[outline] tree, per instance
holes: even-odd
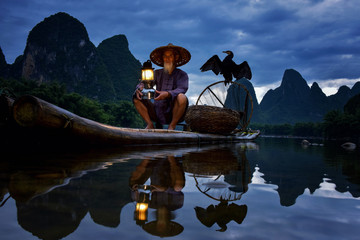
[[[344,108],[344,112],[353,115],[358,114],[356,113],[360,111],[360,94],[358,94],[353,97],[349,99],[349,101],[345,104]]]
[[[28,94],[33,95],[69,111],[82,117],[87,118],[102,123],[122,127],[135,127],[140,128],[144,127],[144,122],[139,115],[133,105],[130,101],[124,100],[118,102],[102,103],[96,100],[91,99],[74,92],[67,94],[65,86],[55,82],[47,84],[39,84],[34,81],[21,79],[22,80],[6,80],[0,78],[0,93],[7,92],[15,93],[13,97],[17,97]]]

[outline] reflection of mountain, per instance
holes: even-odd
[[[139,151],[139,147],[123,149],[115,152],[110,149],[63,154],[57,153],[26,154],[7,157],[0,162],[0,198],[3,205],[8,200],[4,198],[7,193],[16,201],[18,220],[19,225],[39,238],[48,239],[56,239],[64,237],[75,231],[84,217],[88,212],[95,223],[109,227],[117,227],[120,223],[121,210],[127,203],[132,202],[129,189],[129,180],[131,174],[143,158],[157,158],[165,156],[182,155],[189,152],[200,152],[198,156],[202,159],[202,149],[197,146],[187,146],[183,148],[174,147],[163,150],[164,146],[146,146]],[[155,193],[154,200],[158,202],[160,195]],[[219,147],[211,144],[210,149]],[[125,161],[120,159],[131,159],[131,161]]]
[[[83,218],[87,212],[87,206],[77,194],[69,194],[67,189],[74,184],[71,184],[63,189],[57,189],[47,194],[35,198],[25,203],[21,202],[17,202],[18,216],[18,223],[26,230],[30,232],[34,235],[42,239],[59,239],[64,237],[75,231]]]
[[[281,205],[288,206],[295,204],[297,197],[303,194],[307,187],[312,194],[319,186],[325,176],[330,179],[336,184],[338,190],[342,192],[348,191],[354,196],[359,196],[359,184],[355,184],[359,179],[359,163],[355,164],[354,162],[341,164],[341,160],[336,163],[327,161],[332,158],[327,158],[325,149],[321,147],[302,148],[299,141],[294,140],[292,145],[284,144],[289,142],[289,139],[266,139],[266,141],[260,139],[261,143],[267,146],[262,147],[261,158],[249,152],[247,157],[252,160],[252,164],[251,169],[254,169],[256,164],[260,167],[260,171],[265,175],[263,177],[267,183],[278,185],[278,191],[280,198]],[[348,178],[344,177],[343,174],[347,174]],[[346,167],[348,163],[352,168]],[[346,170],[352,169],[346,173]]]
[[[110,227],[117,227],[120,223],[120,216],[121,210],[127,203],[131,202],[131,198],[128,187],[128,180],[130,176],[130,172],[133,167],[132,164],[117,164],[116,166],[89,174],[79,180],[79,189],[87,189],[89,212],[92,218],[95,223]]]
[[[265,181],[278,186],[278,191],[282,206],[292,206],[307,188],[312,193],[320,193],[319,186],[326,178],[337,186],[336,190],[343,192],[348,191],[354,196],[359,196],[359,165],[357,152],[347,153],[339,148],[334,148],[330,151],[327,147],[311,146],[306,149],[302,148],[299,140],[258,138],[259,151],[246,151],[252,144],[234,144],[201,146],[167,147],[161,146],[141,147],[137,146],[133,149],[117,149],[115,153],[110,150],[71,154],[47,154],[26,156],[26,153],[21,158],[1,159],[0,164],[0,198],[5,207],[14,207],[13,201],[6,201],[8,194],[16,201],[19,225],[40,238],[63,237],[76,230],[79,224],[93,226],[93,222],[108,227],[118,227],[124,235],[130,223],[134,221],[131,211],[122,211],[124,205],[133,201],[130,196],[129,181],[130,175],[145,158],[158,159],[171,155],[176,157],[186,172],[187,183],[194,183],[193,177],[196,176],[201,187],[208,194],[215,197],[221,196],[228,197],[228,201],[215,201],[199,192],[190,192],[193,198],[200,196],[196,205],[187,198],[188,192],[184,192],[184,198],[176,203],[195,205],[178,208],[181,217],[178,222],[186,228],[183,232],[189,232],[188,225],[194,221],[198,224],[203,222],[214,227],[220,222],[222,230],[235,225],[241,220],[241,212],[245,216],[241,201],[250,201],[253,196],[248,190],[251,172],[258,167]],[[188,211],[192,211],[191,217],[195,218],[194,207],[198,207],[199,219],[186,219]],[[169,195],[158,195],[151,199],[159,203],[160,197],[164,200],[170,199]],[[174,222],[174,215],[166,213],[161,215]],[[154,218],[154,211],[149,204],[149,219]],[[83,220],[84,216],[91,217],[90,224]],[[242,197],[240,200],[232,201],[234,195]],[[227,203],[228,209],[219,203]],[[254,209],[247,204],[252,214]],[[160,173],[166,166],[157,170]],[[118,230],[105,228],[105,231]],[[195,185],[188,188],[193,191]],[[240,214],[231,216],[236,211]],[[136,208],[129,203],[130,208]],[[1,220],[6,221],[6,215]],[[264,203],[268,199],[261,199]],[[135,229],[130,227],[129,231]]]
[[[71,180],[65,187],[57,188],[46,194],[37,197],[25,203],[17,202],[19,224],[25,229],[37,236],[46,239],[52,239],[66,236],[75,230],[84,216],[89,212],[91,217],[95,223],[110,227],[117,227],[120,223],[120,214],[122,207],[131,201],[127,183],[131,165],[126,164],[99,171],[89,173],[81,178]]]
[[[99,152],[89,152],[84,154],[78,153],[62,155],[48,155],[32,156],[27,162],[12,158],[7,163],[3,161],[0,170],[2,191],[8,190],[11,197],[16,200],[18,221],[19,225],[36,236],[43,239],[58,239],[66,236],[76,230],[81,221],[88,212],[95,223],[114,228],[120,224],[120,214],[122,207],[131,201],[128,185],[129,174],[138,161],[134,160],[130,163],[113,163],[124,155],[98,151]],[[107,168],[110,164],[112,168]]]
[[[342,193],[346,192],[350,192],[354,197],[360,197],[360,160],[359,162],[360,156],[359,151],[351,152],[344,151],[342,148],[339,152],[339,149],[335,146],[328,151],[324,152],[324,162],[333,169],[333,173],[326,176],[331,179],[336,185],[336,190]]]

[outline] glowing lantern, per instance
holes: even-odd
[[[155,94],[155,90],[153,89],[154,83],[154,69],[152,68],[152,64],[150,60],[144,62],[142,69],[142,76],[141,80],[144,85],[144,89],[142,91],[143,95],[142,98],[145,99],[153,99]]]

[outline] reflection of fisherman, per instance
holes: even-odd
[[[166,158],[153,160],[145,159],[137,166],[135,171],[131,175],[129,184],[133,191],[133,200],[138,200],[139,194],[139,189],[150,177],[150,182],[151,196],[149,202],[149,207],[157,210],[157,220],[147,223],[143,227],[144,230],[153,235],[164,237],[178,235],[183,231],[183,227],[178,223],[171,221],[171,212],[182,207],[184,198],[184,195],[181,191],[185,184],[185,177],[182,168],[175,159],[173,155]],[[144,189],[148,189],[147,185]]]

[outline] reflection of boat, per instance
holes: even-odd
[[[241,140],[245,140],[249,141],[255,139],[260,133],[257,131],[240,135],[223,135],[171,130],[159,129],[151,130],[143,129],[121,128],[99,123],[79,116],[61,108],[33,96],[23,96],[16,100],[13,105],[13,116],[17,124],[28,129],[45,129],[48,131],[54,131],[53,136],[62,135],[68,139],[76,138],[78,142],[83,142],[100,145],[111,145],[115,146],[131,144],[160,144],[183,143],[216,142],[228,142]]]
[[[30,157],[22,156],[8,156],[1,160],[0,173],[2,177],[2,183],[6,178],[6,183],[3,189],[7,189],[10,196],[18,202],[26,202],[34,198],[45,194],[53,190],[62,186],[68,185],[71,180],[82,177],[84,175],[88,172],[95,171],[105,168],[115,162],[119,161],[118,157],[122,155],[118,154],[103,151],[91,151],[84,153],[52,154],[43,153],[38,155],[31,155]],[[22,157],[22,160],[17,160]]]

